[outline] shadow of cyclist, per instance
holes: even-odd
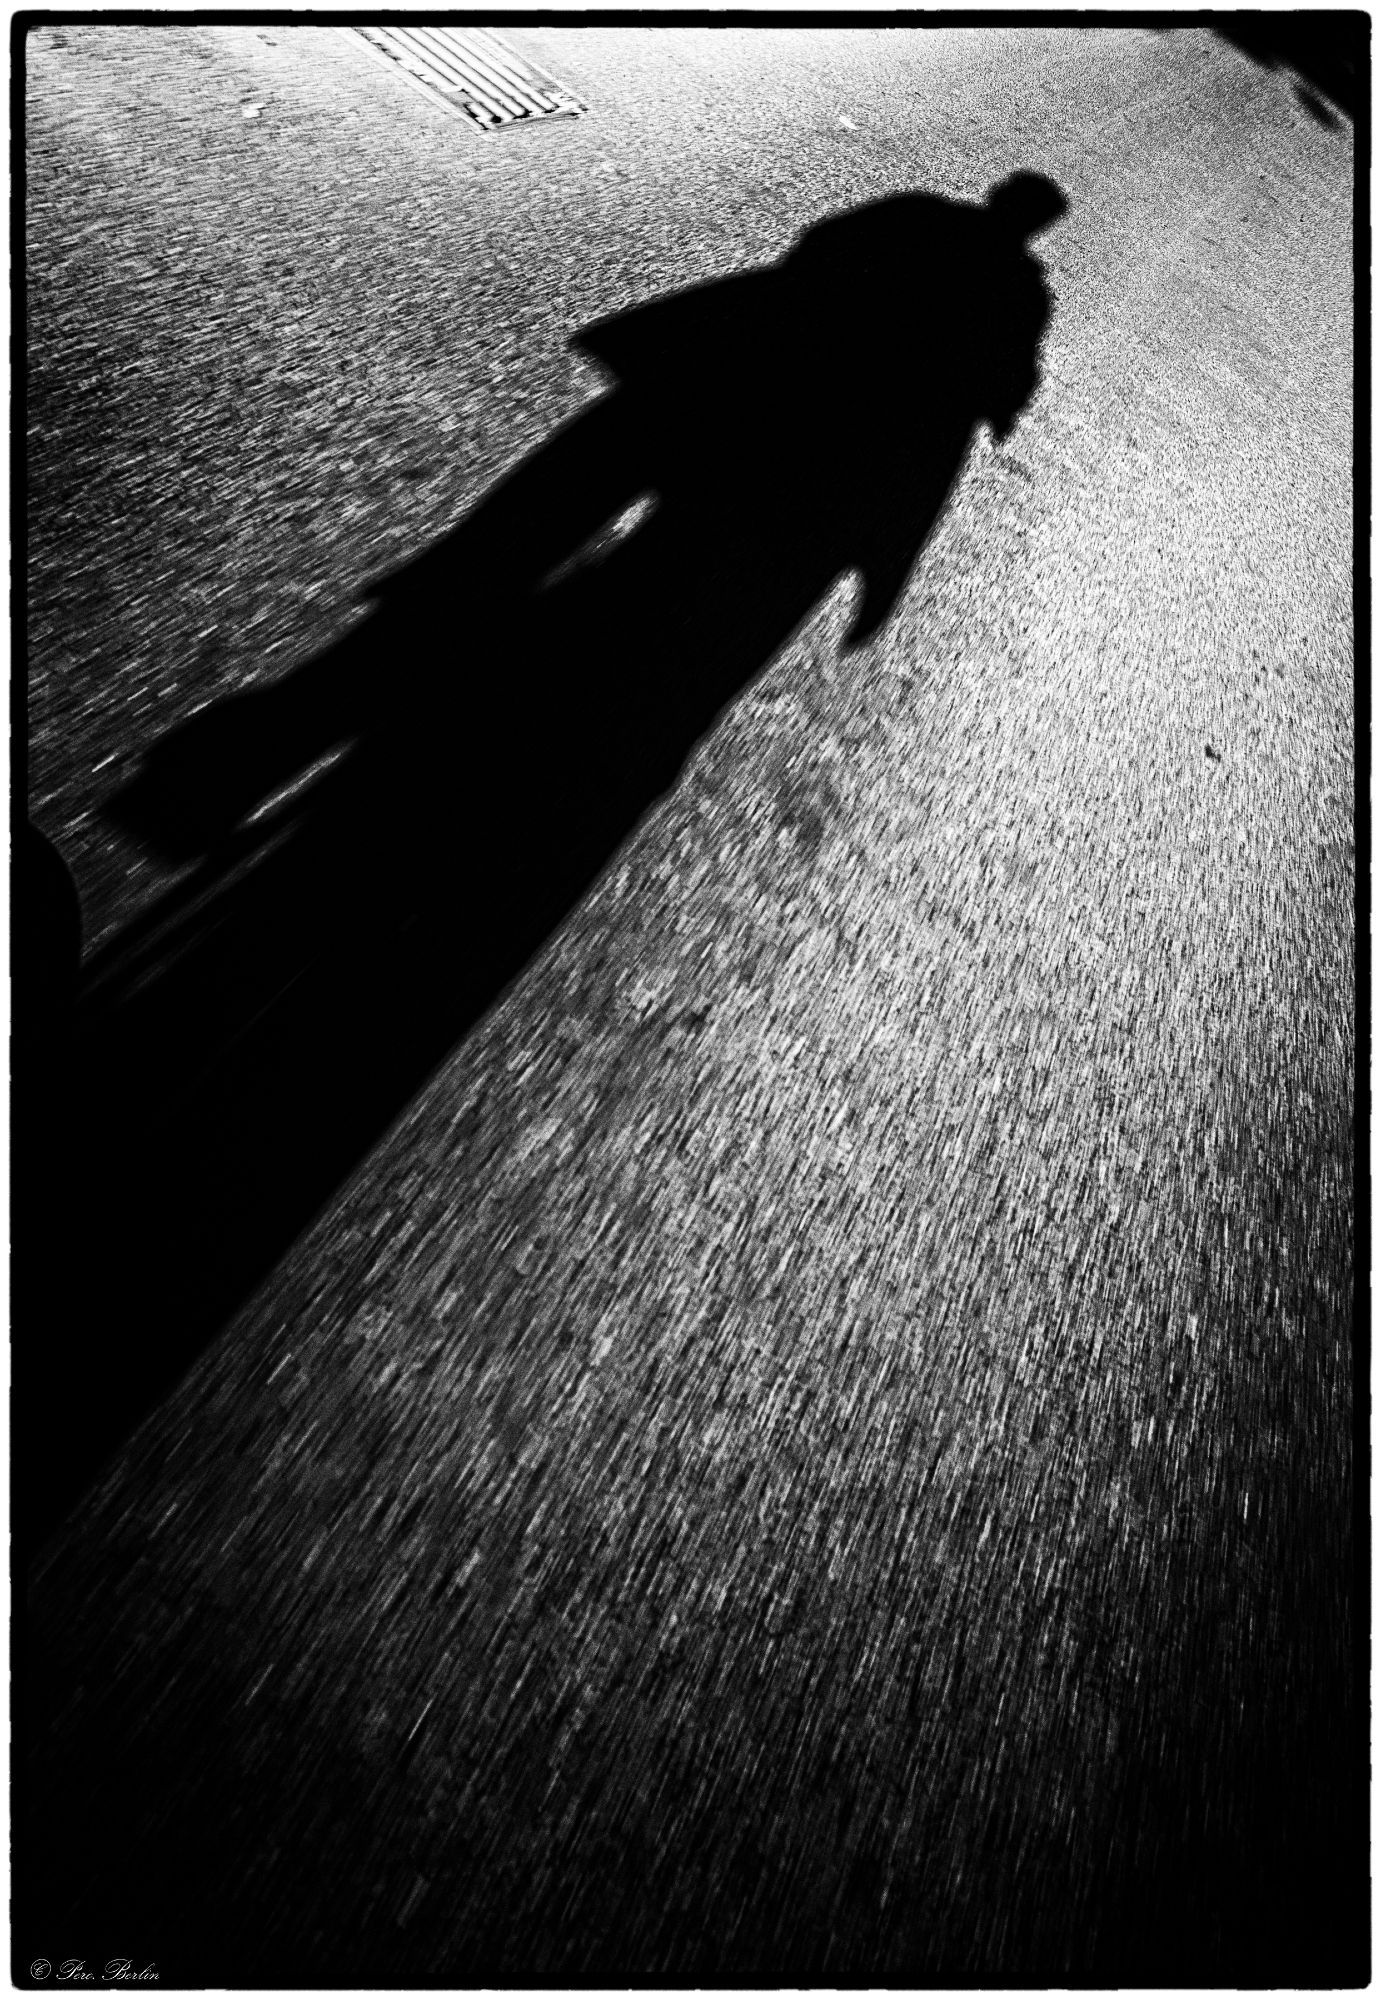
[[[98,1231],[103,1325],[112,1324],[111,1292],[138,1299],[142,1349],[106,1358],[93,1436],[83,1473],[239,1303],[604,866],[726,704],[763,668],[843,572],[864,583],[848,645],[879,632],[983,423],[1005,438],[1035,388],[1049,295],[1027,241],[1066,208],[1048,179],[1020,174],[975,206],[909,193],[822,222],[779,264],[655,301],[588,328],[578,339],[616,385],[515,470],[442,542],[373,590],[373,612],[340,644],[275,683],[208,708],[155,744],[110,812],[155,851],[198,866],[177,891],[88,968],[78,1036],[91,1148],[106,1164],[83,1173],[103,1194],[81,1225]]]

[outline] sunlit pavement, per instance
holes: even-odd
[[[326,29],[77,27],[36,33],[28,49],[30,813],[74,868],[93,950],[162,886],[98,810],[154,736],[204,702],[306,659],[349,625],[363,584],[423,550],[602,385],[566,342],[610,311],[775,259],[822,218],[907,188],[975,201],[1019,168],[1054,180],[1069,211],[1037,244],[1054,300],[1039,390],[1004,444],[982,435],[891,620],[864,648],[841,649],[858,586],[846,576],[720,722],[599,884],[66,1522],[38,1564],[21,1638],[15,1964],[130,1953],[172,1983],[1355,1983],[1366,1975],[1353,1509],[1354,740],[1352,595],[1353,133],[1207,31],[509,30],[588,105],[587,116],[486,138],[444,117]]]

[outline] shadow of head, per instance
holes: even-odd
[[[988,196],[987,206],[998,228],[1013,241],[1024,241],[1043,232],[1068,212],[1068,201],[1060,189],[1046,176],[1032,172],[1020,172],[999,183]]]

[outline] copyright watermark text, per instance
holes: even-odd
[[[72,1958],[61,1961],[55,1966],[45,1958],[37,1958],[29,1965],[30,1976],[38,1982],[53,1978],[58,1982],[83,1984],[126,1985],[141,1983],[157,1983],[160,1975],[155,1964],[141,1966],[129,1958],[111,1958],[99,1972],[90,1968],[85,1960]]]

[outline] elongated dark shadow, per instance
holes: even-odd
[[[371,591],[373,611],[345,642],[273,683],[210,708],[156,742],[110,813],[155,852],[197,864],[180,889],[85,967],[72,1040],[22,1124],[32,1198],[18,1249],[48,1322],[20,1325],[17,1391],[38,1423],[61,1411],[65,1449],[40,1460],[20,1511],[40,1531],[258,1283],[436,1067],[578,900],[724,708],[764,666],[843,572],[864,580],[851,646],[878,632],[891,612],[981,423],[1006,436],[1034,389],[1050,300],[1028,240],[1066,207],[1050,181],[1024,174],[976,206],[907,194],[820,223],[777,265],[649,303],[585,330],[578,344],[605,365],[616,385],[493,490],[446,539]]]

